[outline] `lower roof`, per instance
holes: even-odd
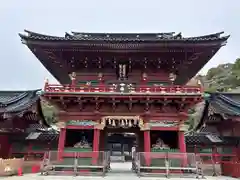
[[[41,102],[40,97],[38,93],[39,89],[35,90],[21,91],[0,91],[0,118],[3,119],[10,119],[17,116],[20,118],[30,119],[34,119],[39,118],[39,119],[43,125],[49,126],[48,125],[43,115],[40,100]]]
[[[240,145],[240,137],[226,136],[221,136],[210,133],[192,133],[194,134],[190,134],[185,137],[186,143],[186,144],[190,146],[191,145],[195,146],[202,145],[213,146],[211,145],[222,146],[235,146]]]
[[[203,128],[204,125],[208,123],[218,123],[219,117],[222,117],[219,119],[224,120],[233,119],[239,117],[240,117],[240,93],[230,93],[220,92],[217,92],[213,93],[206,93],[205,96],[206,101],[203,113],[200,122],[196,128],[195,130],[199,130],[199,129]]]

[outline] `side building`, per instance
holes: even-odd
[[[0,91],[0,158],[18,157],[22,157],[28,154],[32,149],[31,140],[34,139],[33,134],[38,129],[45,129],[49,127],[47,123],[44,118],[41,107],[40,98],[39,93],[38,95],[39,90],[35,90],[31,91]]]

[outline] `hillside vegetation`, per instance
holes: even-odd
[[[226,92],[231,91],[240,87],[240,58],[237,58],[234,64],[229,63],[225,64],[221,64],[216,67],[209,69],[205,77],[200,75],[196,78],[199,78],[202,82],[204,85],[206,91],[213,92],[219,91],[222,92]]]

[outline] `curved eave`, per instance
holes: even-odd
[[[68,42],[76,42],[74,43],[81,42],[98,42],[105,43],[109,42],[122,43],[130,42],[137,43],[135,42],[154,43],[182,43],[187,44],[191,43],[196,44],[215,42],[219,42],[221,44],[225,42],[231,36],[224,36],[220,37],[220,35],[224,33],[222,32],[208,35],[196,37],[187,37],[185,38],[180,35],[173,36],[169,35],[161,37],[162,36],[158,36],[155,34],[144,34],[142,38],[140,33],[139,37],[134,34],[118,34],[119,36],[122,35],[122,37],[114,37],[114,34],[106,34],[106,36],[96,36],[92,35],[88,36],[82,36],[72,35],[68,33],[65,34],[65,37],[51,36],[33,32],[25,30],[26,34],[28,35],[22,34],[20,32],[19,36],[21,37],[23,43],[33,43],[37,41],[42,42],[59,42],[57,43],[63,42],[61,43]],[[87,33],[90,34],[92,33]]]
[[[239,93],[225,93],[217,92],[215,93],[205,92],[211,96],[207,97],[205,106],[202,117],[198,125],[195,130],[198,130],[202,128],[204,124],[208,123],[209,118],[208,120],[209,111],[213,111],[209,109],[211,108],[209,107],[214,106],[214,102],[217,100],[214,98],[219,98],[215,96],[224,95],[240,95]],[[216,105],[218,107],[214,107],[217,108],[211,113],[215,113],[215,115],[217,114],[223,117],[224,120],[224,115],[223,111],[229,112],[229,109],[227,106],[235,106],[235,109],[237,107],[239,111],[237,112],[236,113],[236,109],[230,111],[232,113],[230,114],[224,114],[227,116],[239,116],[240,108],[240,104],[237,106],[236,104],[232,104],[230,101],[228,105],[226,103],[223,105],[222,106]],[[220,108],[219,110],[216,109]]]
[[[38,53],[34,51],[34,46],[33,46],[30,44],[26,44],[28,47],[36,57],[47,70],[53,75],[55,79],[63,84],[69,84],[71,81],[69,76],[68,75],[68,74],[63,75],[63,73],[65,73],[66,72],[61,70],[63,69],[57,68],[56,67],[56,66],[48,60],[48,56],[43,52],[40,52]]]
[[[217,45],[219,46],[209,46],[209,48],[205,51],[200,54],[197,59],[194,60],[194,63],[183,66],[180,68],[178,73],[179,75],[177,76],[175,82],[173,83],[179,85],[183,85],[185,84],[191,79],[203,68],[206,63],[210,61],[212,57],[216,54],[223,45],[221,44]]]
[[[2,102],[4,101],[0,102],[5,105],[3,110],[0,110],[0,113],[5,113],[22,116],[24,114],[30,112],[32,112],[32,107],[34,107],[34,111],[35,109],[37,113],[39,118],[37,120],[41,121],[42,124],[48,127],[49,126],[46,121],[44,117],[43,115],[42,117],[42,111],[40,103],[40,97],[38,94],[38,92],[42,89],[36,89],[38,90],[19,91],[0,91],[0,93],[5,94],[0,97],[5,97],[4,100],[6,101]]]
[[[37,108],[38,114],[42,123],[44,126],[49,128],[50,126],[47,122],[43,114],[43,112],[41,103],[41,99],[40,96],[37,102]]]
[[[203,127],[206,122],[208,118],[208,114],[209,102],[207,101],[205,101],[205,105],[202,115],[198,124],[195,128],[194,131],[198,131]]]

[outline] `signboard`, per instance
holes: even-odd
[[[173,127],[178,126],[179,123],[177,122],[168,122],[164,121],[166,122],[162,121],[151,121],[148,123],[150,127]]]
[[[71,120],[66,123],[67,125],[82,126],[94,126],[100,124],[98,122],[91,120]]]

